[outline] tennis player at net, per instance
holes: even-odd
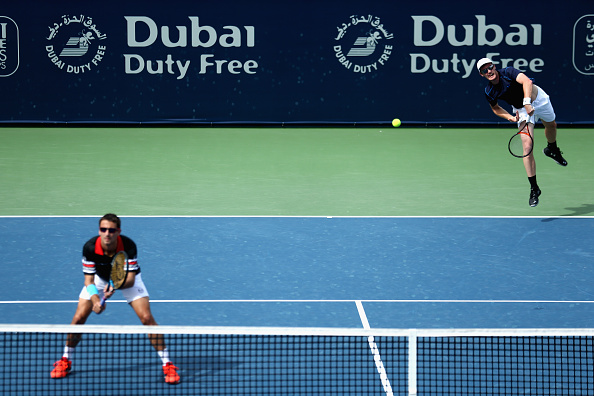
[[[92,312],[99,314],[105,310],[106,305],[101,303],[102,297],[109,298],[113,295],[114,291],[109,284],[112,257],[119,251],[125,251],[128,256],[128,272],[125,282],[121,288],[122,294],[139,318],[143,325],[158,325],[150,310],[149,295],[142,279],[137,258],[137,248],[132,239],[120,234],[121,230],[121,220],[114,214],[106,214],[99,220],[99,235],[92,238],[84,244],[82,261],[84,277],[84,286],[79,295],[78,305],[71,323],[76,326],[84,324]],[[170,360],[168,352],[162,334],[149,335],[150,342],[157,352],[162,361],[166,384],[177,384],[180,380],[177,369]],[[81,340],[81,334],[68,334],[62,358],[54,364],[54,368],[51,372],[51,378],[64,378],[69,374],[72,364],[71,360],[76,346]]]
[[[548,144],[543,150],[544,154],[563,166],[567,166],[567,162],[563,157],[561,152],[556,143],[557,131],[556,117],[548,95],[521,71],[509,66],[498,71],[491,59],[482,57],[477,63],[477,68],[481,76],[489,81],[485,90],[485,96],[494,114],[511,122],[516,122],[519,126],[522,121],[527,120],[530,135],[533,136],[535,121],[541,120],[545,129],[545,134]],[[524,158],[524,165],[531,187],[529,201],[529,205],[533,207],[538,205],[541,192],[536,180],[536,167],[533,152]],[[498,105],[500,99],[512,106],[513,115]]]

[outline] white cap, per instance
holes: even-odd
[[[481,67],[489,63],[493,63],[491,59],[487,58],[483,58],[478,61],[477,62],[477,68],[480,72]]]

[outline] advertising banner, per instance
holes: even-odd
[[[419,124],[495,123],[504,121],[493,115],[483,94],[486,81],[476,70],[476,60],[490,56],[498,68],[512,66],[521,70],[550,95],[559,123],[588,124],[594,121],[594,1],[571,1],[571,6],[550,0],[517,8],[478,2],[452,1],[392,2],[382,1],[228,1],[210,2],[173,0],[169,2],[104,0],[100,2],[38,1],[6,2],[0,6],[0,123],[315,123],[361,123],[388,122],[394,118]]]

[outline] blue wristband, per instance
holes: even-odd
[[[97,287],[93,284],[91,284],[86,287],[86,288],[88,292],[91,296],[97,294],[99,294],[98,291]]]

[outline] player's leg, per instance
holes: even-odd
[[[147,290],[140,275],[137,273],[133,287],[122,290],[124,296],[137,315],[143,325],[154,326],[158,325],[151,311],[149,297]],[[177,372],[177,367],[170,361],[169,352],[167,348],[162,334],[149,334],[148,337],[152,345],[157,352],[162,361],[164,374],[166,383],[171,384],[176,384],[180,382],[180,377]]]
[[[152,326],[158,325],[152,314],[150,307],[149,296],[147,289],[142,280],[141,274],[134,274],[134,284],[132,287],[121,289],[123,295],[136,314],[143,325]],[[164,342],[162,340],[163,336],[159,337],[149,335],[151,343],[156,350],[159,351],[165,348]]]
[[[552,104],[548,95],[539,86],[537,97],[533,103],[533,107],[535,111],[535,115],[541,120],[545,128],[545,135],[548,145],[543,149],[543,153],[547,156],[551,158],[560,165],[567,166],[567,162],[563,157],[561,152],[557,145],[557,131],[556,116]]]
[[[131,303],[130,304],[136,313],[140,320],[143,325],[150,326],[156,326],[158,325],[152,314],[150,309],[150,305],[148,297],[144,297],[136,300]],[[149,334],[148,337],[151,343],[155,350],[159,351],[163,351],[166,347],[163,335],[161,334]]]
[[[79,296],[78,304],[74,315],[72,319],[71,324],[85,324],[92,311],[93,304],[91,300],[85,296]],[[86,293],[86,288],[84,290]]]
[[[536,167],[533,149],[529,155],[523,158],[523,162],[530,185],[529,205],[533,207],[537,206],[539,201],[538,197],[542,194],[536,180]],[[524,108],[519,109],[513,108],[518,116],[518,130],[522,131],[525,127],[534,141],[534,127],[536,119],[534,115],[529,115]],[[523,141],[525,145],[530,144],[529,140],[524,139]],[[525,151],[526,147],[524,147]]]
[[[545,136],[547,140],[548,143],[555,143],[557,138],[557,125],[555,121],[555,120],[549,122],[542,120],[541,120],[544,126],[545,130]]]
[[[523,158],[524,165],[528,178],[532,177],[536,175],[536,167],[533,153],[532,151],[529,155]],[[534,136],[534,126],[532,123],[528,123],[527,126],[529,132],[532,137]]]
[[[560,165],[567,166],[567,161],[563,158],[562,153],[557,145],[556,138],[557,140],[557,125],[555,120],[548,122],[544,120],[541,120],[545,128],[545,135],[547,139],[548,145],[543,149],[543,153],[547,156],[551,158]]]
[[[80,325],[85,324],[92,311],[92,303],[90,299],[79,298],[77,308],[71,322],[72,325]],[[75,348],[80,341],[81,337],[80,334],[68,334],[67,341],[67,345]]]
[[[533,207],[537,206],[539,201],[539,196],[541,195],[541,191],[537,183],[536,178],[536,166],[534,156],[532,151],[529,155],[523,158],[524,165],[528,178],[530,185],[529,205]],[[527,125],[530,135],[534,138],[534,124],[529,122]]]
[[[54,367],[51,373],[51,378],[57,379],[66,377],[71,370],[72,362],[71,360],[74,353],[75,348],[81,340],[82,336],[78,333],[69,333],[67,336],[62,358],[54,363]],[[81,325],[85,323],[92,311],[92,305],[91,301],[81,297],[78,303],[77,308],[70,324],[77,325]]]
[[[143,325],[152,326],[157,326],[158,324],[152,314],[150,307],[149,297],[142,297],[137,299],[136,299],[129,303],[133,309]],[[164,348],[159,345],[152,343],[156,350],[160,350]]]

